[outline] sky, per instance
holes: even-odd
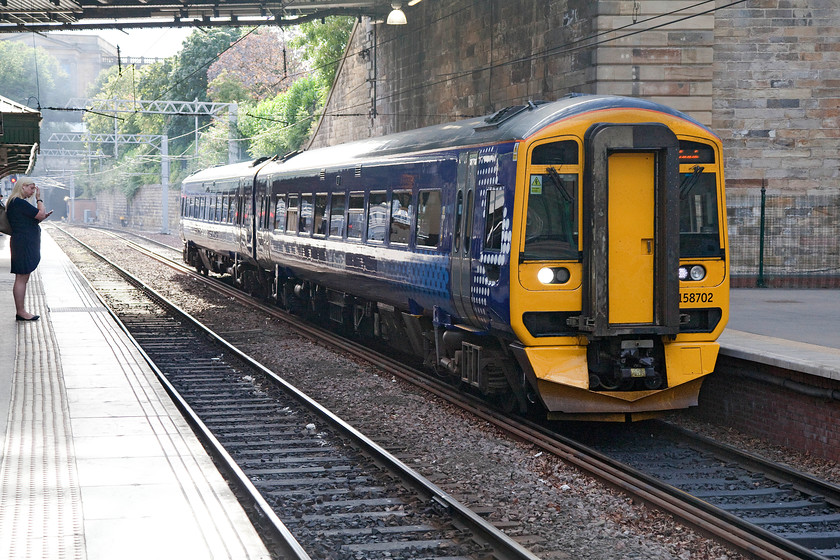
[[[98,35],[113,45],[120,47],[120,54],[124,57],[142,57],[165,58],[177,54],[181,49],[183,40],[193,32],[194,28],[158,28],[154,29],[130,29],[125,31],[115,30],[89,30],[74,32],[58,32],[62,34]]]
[[[193,30],[192,28],[161,28],[159,29],[130,29],[125,32],[117,30],[101,30],[96,33],[112,44],[120,47],[121,56],[140,57],[153,57],[164,58],[175,54],[180,51],[182,42]]]

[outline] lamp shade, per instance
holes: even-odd
[[[387,18],[386,23],[390,25],[405,25],[407,22],[406,17],[404,13],[400,8],[401,7],[400,3],[392,3],[392,10],[389,14]]]

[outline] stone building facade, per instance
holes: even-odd
[[[310,146],[317,147],[485,114],[530,100],[553,100],[572,92],[640,96],[675,107],[711,127],[723,139],[729,207],[729,230],[733,245],[733,272],[751,277],[758,270],[757,253],[760,209],[753,198],[765,186],[769,204],[780,209],[780,219],[764,242],[768,274],[815,273],[840,277],[840,223],[826,224],[825,215],[840,206],[840,0],[711,0],[707,2],[676,0],[450,0],[427,0],[404,10],[409,23],[401,27],[361,21],[356,27],[340,67],[332,93]],[[813,266],[815,252],[821,264]]]

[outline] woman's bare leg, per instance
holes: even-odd
[[[25,310],[24,304],[26,289],[30,274],[16,274],[13,289],[13,296],[17,315],[27,319],[31,318],[33,315]]]

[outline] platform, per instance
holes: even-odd
[[[729,323],[719,340],[722,355],[746,359],[778,367],[840,381],[840,290],[818,289],[731,289]]]
[[[31,277],[27,294],[27,310],[41,315],[41,321],[15,322],[12,295],[13,275],[9,274],[8,236],[0,236],[0,424],[2,448],[0,467],[0,558],[7,559],[232,559],[269,559],[269,553],[217,469],[138,351],[94,295],[79,272],[45,231],[43,236],[41,266]]]

